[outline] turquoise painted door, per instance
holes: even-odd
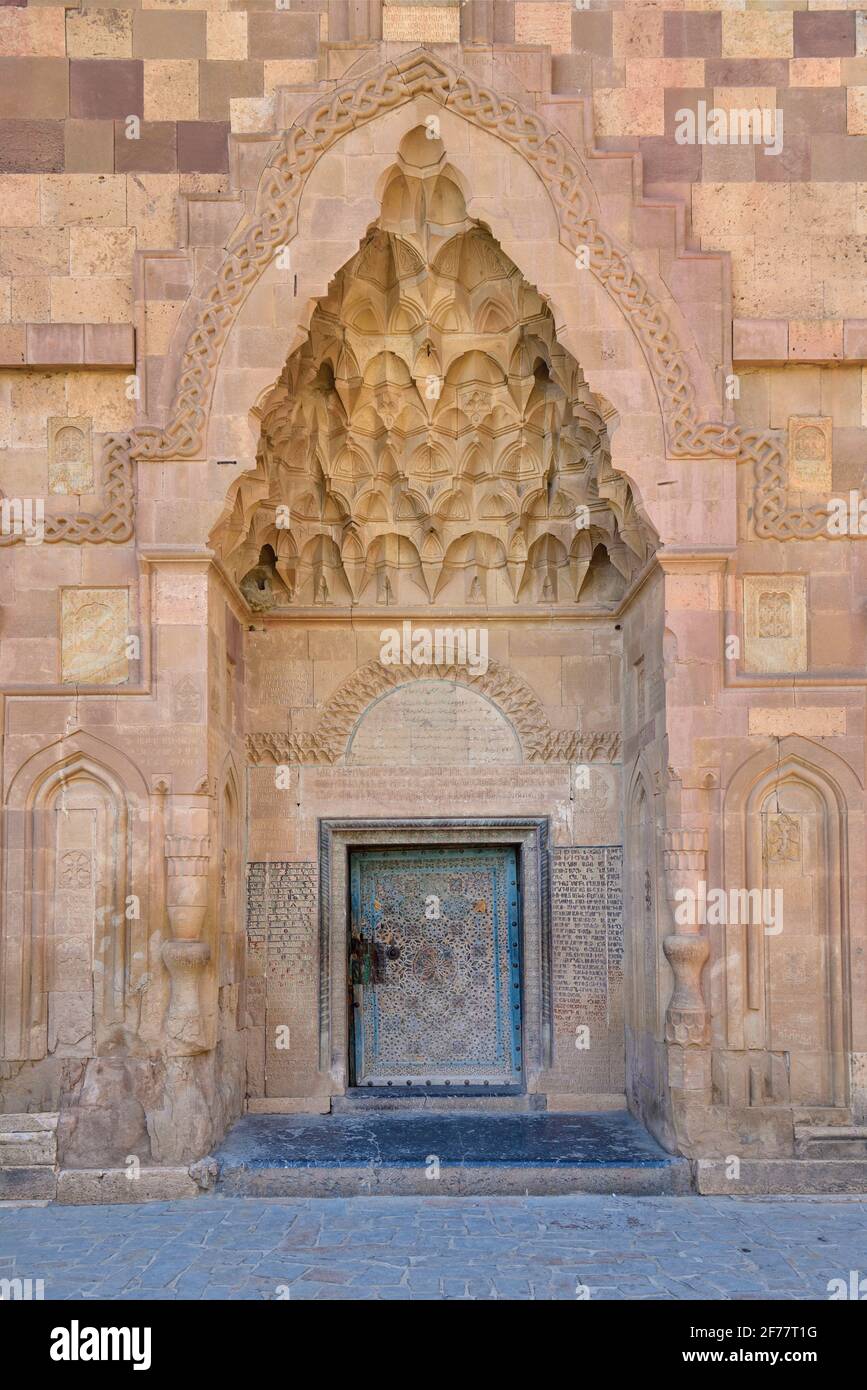
[[[516,858],[513,848],[457,849],[360,850],[351,859],[351,929],[350,952],[354,1085],[518,1084],[521,1077],[521,999]]]

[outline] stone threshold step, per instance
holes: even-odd
[[[752,1196],[772,1195],[781,1196],[852,1194],[867,1197],[867,1158],[795,1158],[787,1159],[741,1159],[737,1179],[731,1176],[730,1159],[697,1159],[692,1164],[695,1191],[701,1195]]]
[[[216,1193],[229,1198],[341,1197],[362,1196],[526,1195],[531,1196],[582,1194],[630,1195],[639,1196],[680,1195],[691,1193],[690,1169],[687,1160],[675,1159],[646,1165],[538,1163],[530,1165],[481,1164],[429,1165],[321,1165],[298,1167],[223,1168]]]
[[[353,1114],[362,1111],[401,1111],[412,1110],[448,1112],[486,1111],[509,1113],[525,1113],[547,1110],[546,1097],[542,1094],[530,1094],[490,1087],[469,1087],[456,1091],[451,1088],[430,1088],[422,1091],[414,1087],[373,1087],[348,1090],[345,1095],[332,1097],[331,1113],[335,1115]]]

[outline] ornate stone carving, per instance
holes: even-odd
[[[441,143],[420,127],[405,136],[384,190],[380,219],[312,314],[308,339],[292,356],[262,407],[257,470],[238,479],[211,542],[255,612],[294,605],[415,602],[615,604],[652,549],[653,535],[639,514],[629,487],[612,469],[606,424],[577,363],[558,345],[552,313],[485,229],[470,218]]]
[[[570,762],[617,761],[620,756],[620,734],[614,732],[582,733],[552,730],[543,708],[532,690],[516,673],[491,660],[485,673],[475,676],[458,666],[386,666],[375,659],[353,673],[326,702],[315,733],[297,734],[280,731],[251,733],[247,738],[247,752],[250,763],[334,763],[343,758],[353,727],[371,703],[388,691],[415,679],[455,680],[492,700],[510,720],[520,739],[526,762]]]
[[[799,861],[801,857],[801,817],[780,813],[767,815],[765,829],[765,854],[767,863],[777,863],[791,861]]]
[[[127,638],[129,631],[129,594],[126,588],[63,588],[61,592],[61,678],[64,683],[80,685],[121,685],[128,680]]]
[[[92,447],[92,423],[89,417],[51,417],[48,422],[48,470],[49,492],[61,494],[82,494],[94,492]]]
[[[833,420],[829,417],[805,417],[791,416],[788,422],[788,480],[790,488],[803,490],[815,494],[827,494],[832,488],[832,446]]]
[[[699,422],[688,360],[658,300],[627,254],[590,214],[590,185],[582,161],[564,136],[510,96],[502,96],[425,50],[417,49],[314,100],[283,138],[260,183],[255,213],[235,232],[209,292],[204,294],[200,320],[189,336],[179,372],[171,414],[165,427],[144,425],[127,435],[111,435],[105,450],[106,486],[105,505],[99,514],[53,518],[46,526],[46,540],[119,541],[130,538],[133,520],[131,461],[195,457],[201,450],[213,380],[223,345],[246,295],[272,260],[275,248],[292,240],[296,232],[299,199],[308,175],[320,157],[343,135],[423,93],[516,148],[535,170],[548,190],[560,222],[563,245],[590,247],[589,267],[619,306],[641,344],[656,382],[673,452],[680,454],[736,456],[741,434],[720,422]],[[0,536],[1,545],[21,538]]]
[[[663,949],[674,973],[674,989],[666,1011],[665,1036],[667,1042],[681,1046],[704,1046],[708,1040],[708,1016],[700,985],[701,971],[709,953],[709,942],[701,935],[699,922],[679,922],[675,919],[675,932],[663,939]],[[667,896],[672,910],[679,889],[687,889],[694,895],[693,902],[698,898],[697,886],[707,873],[707,835],[705,830],[666,830],[664,840],[664,868]]]
[[[759,594],[757,609],[758,627],[757,636],[764,638],[789,638],[792,634],[792,603],[790,594],[786,592],[770,591]]]
[[[209,1044],[200,1002],[200,981],[211,954],[209,945],[201,940],[207,916],[210,856],[210,838],[197,836],[167,835],[165,843],[167,878],[167,912],[174,939],[163,943],[162,958],[171,977],[171,996],[164,1026],[176,1054],[191,1054],[206,1050]]]

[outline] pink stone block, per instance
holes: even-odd
[[[135,366],[135,334],[132,324],[84,324],[84,361],[89,365],[98,365],[131,367]]]
[[[867,361],[867,319],[849,319],[844,321],[843,343],[844,347],[843,354],[846,361]]]
[[[812,321],[794,320],[789,322],[789,355],[791,360],[820,362],[843,359],[843,319],[838,320],[816,320]]]
[[[788,322],[781,319],[748,319],[738,318],[733,321],[733,358],[735,362],[785,362],[788,356]]]
[[[0,366],[6,367],[23,365],[26,357],[26,340],[25,325],[0,325]]]
[[[37,324],[31,323],[26,326],[27,364],[34,366],[58,366],[84,363],[84,325],[55,323]]]

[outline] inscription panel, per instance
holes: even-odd
[[[252,767],[248,770],[249,802],[249,855],[251,859],[275,860],[284,859],[296,849],[297,838],[298,768]],[[278,777],[287,784],[278,786]]]
[[[316,866],[310,862],[252,862],[248,867],[247,890],[247,942],[251,981],[251,1011],[254,1018],[264,1018],[265,1093],[274,1097],[309,1093],[310,1073],[316,1069],[318,1039],[317,1016],[317,909]]]
[[[460,0],[441,0],[437,3],[418,3],[413,0],[386,0],[383,9],[382,23],[383,40],[388,41],[435,43],[458,43],[460,39]]]
[[[552,972],[556,1070],[572,1088],[581,1091],[620,1092],[623,1088],[623,1052],[624,1048],[622,994],[624,937],[622,897],[622,848],[618,846],[556,848],[554,855],[552,894]],[[578,1031],[587,1028],[587,1037]]]
[[[360,720],[352,737],[347,756],[349,764],[409,766],[479,764],[498,765],[520,763],[522,754],[517,736],[509,723],[490,701],[466,687],[443,681],[419,681],[400,688],[377,701]]]

